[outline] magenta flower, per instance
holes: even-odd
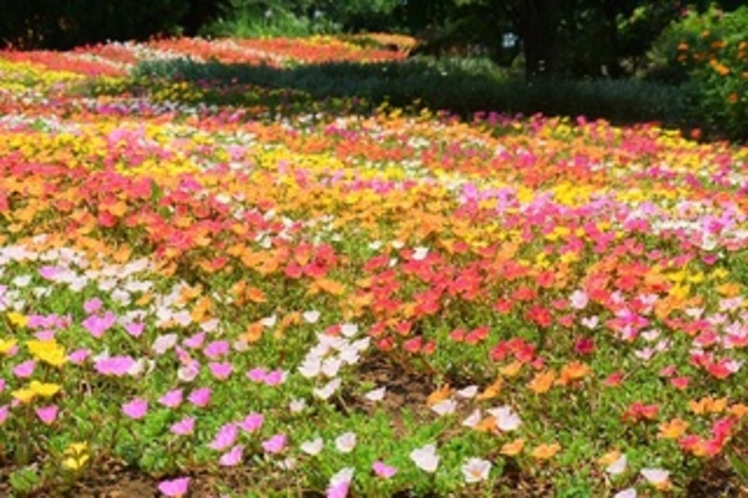
[[[88,300],[84,303],[84,309],[86,313],[90,315],[98,312],[101,308],[103,304],[99,298],[96,297]]]
[[[287,436],[284,434],[278,434],[273,436],[267,440],[262,442],[262,446],[266,453],[275,454],[282,452],[281,451],[285,448],[287,440]]]
[[[388,465],[383,462],[378,460],[372,465],[372,469],[376,475],[383,478],[388,479],[394,476],[397,472],[396,468]]]
[[[189,487],[190,479],[189,477],[184,477],[171,480],[162,481],[158,486],[158,490],[164,495],[168,497],[183,497],[187,492]]]
[[[220,380],[225,380],[230,376],[233,371],[233,367],[231,363],[227,362],[222,362],[220,363],[214,362],[209,363],[209,368],[214,377]]]
[[[80,349],[73,351],[68,355],[68,360],[72,363],[77,364],[81,364],[91,355],[91,351],[87,349]]]
[[[235,466],[240,463],[243,457],[243,450],[244,446],[240,444],[232,447],[230,451],[221,456],[219,461],[219,465],[224,466]]]
[[[221,356],[228,354],[230,350],[230,346],[229,342],[225,341],[215,341],[208,344],[203,350],[204,355],[211,359],[215,359]]]
[[[173,389],[165,394],[159,399],[159,403],[169,408],[176,408],[182,404],[183,400],[183,389]]]
[[[259,429],[263,425],[264,419],[264,415],[257,413],[250,413],[242,422],[238,423],[240,428],[247,432],[253,432]]]
[[[135,362],[130,356],[115,356],[97,360],[94,367],[97,372],[103,375],[110,375],[120,377],[126,374]]]
[[[15,366],[12,371],[15,376],[21,378],[26,378],[30,377],[33,373],[37,364],[37,362],[33,360],[28,360]]]
[[[267,369],[261,367],[252,369],[247,372],[247,377],[254,382],[264,382],[266,377],[268,373]]]
[[[171,426],[170,430],[173,434],[184,436],[193,434],[195,423],[195,417],[185,417],[185,418],[175,423]]]
[[[212,449],[219,451],[221,451],[234,444],[238,435],[238,428],[236,424],[232,423],[228,423],[221,427],[212,442],[208,446]]]
[[[125,415],[132,419],[138,420],[143,418],[146,414],[148,410],[148,402],[140,398],[136,398],[131,401],[122,405],[122,410]]]
[[[51,405],[49,406],[36,408],[35,411],[38,417],[44,424],[49,425],[53,423],[56,419],[58,414],[58,407],[55,405]]]
[[[136,338],[140,336],[143,332],[145,328],[145,323],[137,322],[132,322],[125,325],[124,327],[127,333],[131,336]]]
[[[283,382],[285,378],[284,372],[281,370],[275,370],[268,373],[265,377],[264,381],[267,385],[272,386],[277,385]]]
[[[105,332],[111,328],[116,323],[116,315],[110,311],[108,311],[103,315],[91,315],[84,320],[82,324],[89,332],[93,336],[96,338],[101,338]]]
[[[207,387],[203,387],[205,388],[200,388],[194,391],[189,395],[188,399],[190,403],[197,407],[203,407],[207,406],[210,401],[211,395],[211,389]]]
[[[184,340],[183,343],[186,346],[191,349],[199,349],[202,345],[204,341],[206,336],[206,332],[201,332],[196,334],[191,337]]]

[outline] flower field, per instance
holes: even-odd
[[[210,41],[194,39],[104,45],[68,52],[0,52],[0,496],[115,496],[95,493],[127,488],[131,496],[617,496],[739,496],[748,492],[748,401],[745,393],[748,338],[748,149],[724,143],[699,144],[651,124],[624,129],[582,118],[510,117],[487,111],[465,121],[442,112],[387,107],[356,113],[357,102],[307,102],[308,112],[269,113],[263,101],[283,102],[283,90],[175,80],[126,85],[139,62],[178,59],[282,67],[342,60],[366,64],[403,59],[405,53],[361,47],[328,37],[303,40]],[[228,91],[255,95],[252,106],[206,104],[205,97]]]

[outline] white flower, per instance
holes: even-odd
[[[157,337],[152,346],[153,352],[158,356],[160,356],[170,349],[175,346],[178,340],[178,335],[174,333],[170,333],[172,334],[167,334]]]
[[[669,479],[670,472],[666,470],[657,468],[643,468],[640,472],[643,477],[651,484],[655,486],[661,486],[667,483]]]
[[[462,471],[466,483],[475,483],[487,480],[492,466],[490,461],[479,458],[469,458],[462,467]]]
[[[342,335],[349,338],[352,337],[358,333],[358,325],[350,323],[346,323],[341,325],[340,330]]]
[[[605,470],[608,473],[612,475],[619,475],[626,471],[627,465],[627,458],[625,454],[622,454],[617,460],[609,465]]]
[[[302,314],[303,319],[307,322],[307,323],[312,324],[317,322],[320,316],[320,312],[315,310],[310,310],[312,311],[307,311]]]
[[[463,426],[470,428],[474,428],[482,419],[481,413],[480,409],[475,409],[462,423]]]
[[[299,413],[305,409],[306,407],[306,401],[303,399],[293,399],[289,404],[289,410],[293,413]]]
[[[374,402],[378,402],[383,400],[386,393],[386,387],[384,386],[382,387],[368,392],[363,396],[368,400]]]
[[[330,478],[329,485],[332,487],[336,486],[342,483],[351,483],[355,469],[351,467],[349,467],[341,470],[334,475]]]
[[[329,357],[323,361],[321,366],[321,370],[324,375],[329,378],[335,377],[338,373],[342,365],[342,362],[340,358],[333,357]]]
[[[321,388],[317,388],[313,389],[314,396],[320,399],[326,400],[332,396],[337,390],[341,386],[342,382],[341,378],[337,377],[329,382]]]
[[[418,246],[420,247],[416,247],[412,256],[412,259],[416,261],[421,261],[427,257],[429,250],[427,247]]]
[[[410,454],[411,459],[420,469],[430,473],[434,473],[438,467],[439,463],[439,457],[436,453],[436,446],[433,444],[428,444],[420,448],[413,450]]]
[[[316,377],[321,374],[322,368],[322,361],[320,357],[312,355],[308,355],[303,362],[298,368],[299,373],[306,378],[312,378]]]
[[[517,413],[509,406],[503,406],[498,408],[487,410],[496,420],[496,424],[498,429],[504,432],[507,432],[515,430],[522,424],[521,420]]]
[[[439,416],[443,416],[451,414],[455,412],[457,406],[457,402],[452,399],[447,399],[439,402],[431,406],[431,410],[438,414]]]
[[[637,492],[635,488],[631,487],[618,492],[612,497],[615,498],[637,498]]]
[[[457,391],[456,394],[460,397],[466,399],[471,399],[477,395],[479,389],[477,385],[471,385]]]
[[[342,453],[350,453],[355,448],[357,440],[355,432],[346,432],[337,437],[335,441],[336,448]]]
[[[271,316],[261,319],[260,322],[264,327],[268,328],[272,328],[276,324],[277,320],[277,316],[275,315],[271,315]]]
[[[319,454],[322,450],[324,445],[324,441],[321,437],[317,437],[316,439],[304,442],[300,446],[301,451],[309,455],[314,456]]]

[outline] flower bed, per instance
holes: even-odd
[[[265,120],[261,103],[254,109],[171,102],[169,94],[96,97],[79,92],[80,78],[100,78],[79,51],[61,66],[41,54],[0,53],[0,410],[3,494],[81,492],[106,473],[139,476],[141,493],[200,496],[312,495],[345,496],[437,495],[566,494],[633,496],[703,489],[738,492],[738,476],[746,477],[745,393],[747,248],[747,149],[720,144],[697,144],[657,127],[617,128],[603,122],[537,117],[522,120],[485,112],[469,122],[426,111],[414,116],[384,106],[368,116],[311,111]],[[123,48],[134,53],[224,54],[227,42],[176,41],[92,49],[96,56],[129,66]],[[308,42],[276,41],[245,45],[305,63]],[[706,470],[732,473],[722,480],[698,484]]]

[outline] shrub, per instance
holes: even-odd
[[[718,136],[735,139],[746,139],[748,135],[748,34],[745,28],[748,23],[748,7],[743,7],[732,12],[725,13],[713,8],[702,14],[690,12],[679,22],[667,29],[655,45],[653,53],[659,60],[660,71],[674,81],[687,80],[689,111],[691,119],[702,124],[706,131]]]

